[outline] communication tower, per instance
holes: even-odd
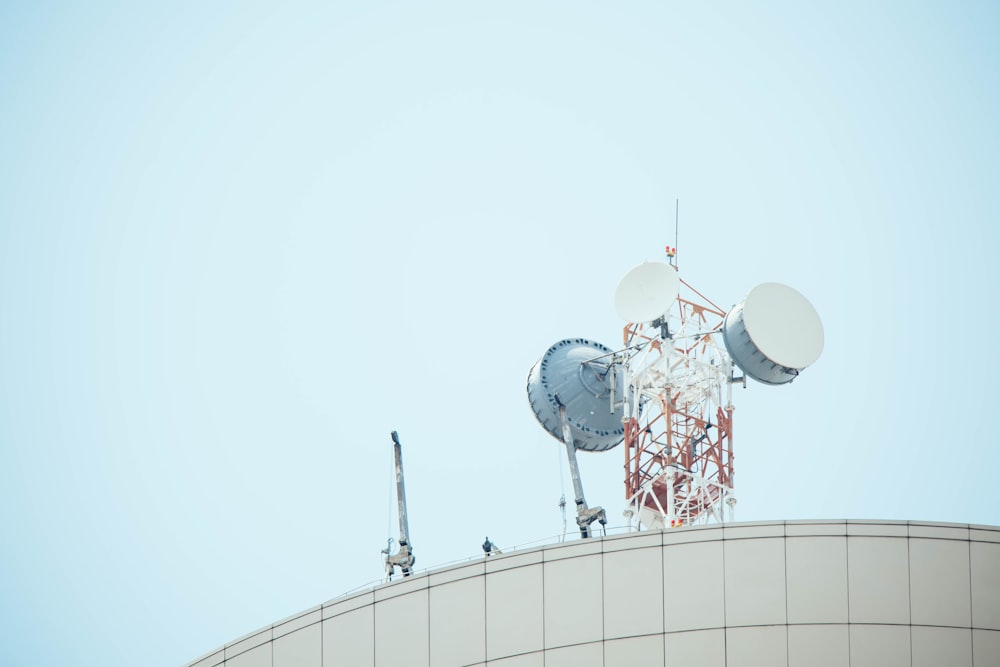
[[[752,289],[741,302],[726,311],[681,278],[674,261],[642,263],[624,275],[615,293],[614,308],[624,321],[623,348],[617,351],[585,339],[567,339],[554,344],[530,370],[527,383],[528,399],[539,423],[566,447],[576,496],[577,520],[583,537],[589,537],[592,522],[607,523],[604,510],[586,504],[575,451],[607,451],[624,441],[626,516],[640,528],[659,529],[734,519],[733,384],[746,385],[746,377],[771,385],[789,383],[818,358],[823,348],[823,327],[816,312],[806,298],[789,286],[767,282]],[[675,249],[667,247],[668,256],[674,258]]]
[[[619,316],[626,320],[621,358],[626,387],[624,417],[626,515],[648,528],[662,528],[734,519],[733,383],[745,385],[747,377],[772,385],[790,382],[820,355],[823,345],[823,327],[812,305],[794,289],[778,283],[766,283],[753,288],[742,301],[727,312],[677,276],[677,267],[671,264],[650,261],[635,268],[621,280],[614,300]]]
[[[628,322],[623,329],[622,366],[628,390],[624,408],[624,434],[626,514],[646,528],[673,527],[711,520],[732,520],[736,499],[733,491],[732,402],[733,364],[718,335],[727,313],[680,278],[672,265],[656,262],[638,266],[624,277],[616,292],[616,312]]]

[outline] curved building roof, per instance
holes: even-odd
[[[327,602],[232,642],[192,663],[188,667],[359,667],[475,665],[485,667],[668,665],[716,667],[930,666],[983,667],[1000,665],[1000,527],[937,523],[841,520],[743,523],[642,532],[556,544],[426,572]]]

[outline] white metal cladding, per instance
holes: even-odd
[[[598,538],[509,553],[422,574],[334,600],[232,642],[192,663],[188,667],[386,667],[403,662],[409,666],[492,665],[508,667],[541,666],[698,665],[708,667],[904,666],[995,667],[1000,664],[1000,527],[911,522],[808,521],[727,524]]]

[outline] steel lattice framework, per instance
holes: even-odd
[[[676,304],[665,321],[642,324],[631,323],[624,328],[624,350],[620,355],[626,389],[624,420],[626,512],[642,526],[654,529],[714,521],[732,520],[736,500],[733,494],[732,393],[733,373],[733,364],[723,344],[721,330],[726,313],[683,280]]]

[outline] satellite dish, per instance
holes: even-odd
[[[578,338],[562,340],[551,346],[530,371],[527,380],[527,391],[530,404],[540,424],[557,440],[563,442],[562,427],[559,412],[560,405],[565,406],[567,419],[576,449],[588,451],[603,451],[613,448],[623,440],[623,408],[619,405],[611,411],[612,390],[617,404],[621,400],[623,383],[620,375],[614,373],[610,363],[611,350],[605,346],[589,340]]]
[[[732,359],[746,375],[762,383],[776,385],[790,382],[818,358],[823,349],[824,337],[822,323],[814,308],[804,296],[792,288],[778,283],[764,283],[752,289],[742,302],[733,307],[726,316],[722,330],[724,343]]]
[[[615,309],[620,317],[629,322],[650,322],[664,315],[669,309],[678,296],[680,281],[675,267],[662,262],[646,262],[634,268],[623,277],[615,291]]]

